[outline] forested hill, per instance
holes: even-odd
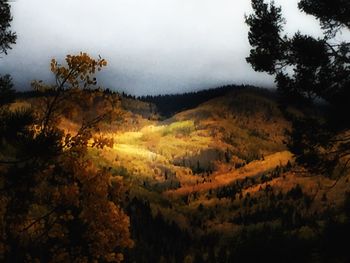
[[[159,95],[155,96],[144,96],[139,98],[141,101],[153,103],[157,106],[158,112],[161,115],[165,117],[170,117],[176,113],[196,107],[200,104],[217,97],[223,96],[231,91],[237,90],[245,90],[249,89],[261,92],[266,92],[268,91],[253,86],[239,85],[227,85],[221,87],[199,91],[180,94]]]

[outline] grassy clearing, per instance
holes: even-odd
[[[163,131],[163,136],[172,135],[182,135],[187,136],[191,134],[195,129],[194,121],[190,120],[185,120],[187,121],[182,121],[171,123],[170,125],[166,126],[164,130]]]

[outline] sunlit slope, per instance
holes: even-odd
[[[89,158],[109,171],[116,178],[111,178],[111,183],[122,178],[128,190],[125,199],[126,206],[135,198],[149,205],[154,216],[160,214],[170,223],[174,222],[195,237],[213,233],[225,237],[248,226],[253,229],[260,225],[276,227],[304,218],[308,222],[313,222],[326,209],[339,207],[342,203],[346,192],[350,191],[350,175],[345,175],[339,179],[326,177],[320,174],[312,174],[295,163],[293,154],[286,147],[287,138],[286,133],[292,125],[284,118],[274,93],[255,89],[232,90],[224,96],[214,98],[191,109],[180,112],[167,119],[159,114],[154,104],[103,92],[83,93],[83,99],[71,102],[71,110],[64,112],[60,127],[67,133],[75,134],[84,119],[92,118],[110,109],[108,102],[111,98],[119,100],[117,116],[108,121],[104,121],[94,135],[114,139],[112,144],[102,149],[89,149]],[[40,107],[41,98],[31,98],[17,101],[11,108],[31,107]],[[295,108],[287,107],[294,114],[300,114]],[[313,230],[303,228],[309,235]]]
[[[138,115],[139,119],[138,124],[144,123],[143,127],[132,125],[132,115],[128,115],[123,129],[112,133],[108,133],[104,135],[113,137],[115,143],[112,149],[107,149],[100,155],[110,162],[111,167],[122,169],[127,176],[142,185],[153,186],[167,195],[168,191],[176,193],[195,191],[202,188],[207,189],[231,183],[235,179],[260,173],[285,164],[293,158],[284,145],[285,132],[289,127],[288,122],[284,120],[275,100],[270,98],[265,94],[260,94],[255,91],[241,91],[230,93],[223,97],[218,97],[200,105],[196,108],[182,112],[162,122],[150,121]],[[198,184],[204,176],[210,183]],[[249,168],[256,165],[255,171],[249,173]]]
[[[115,141],[113,148],[104,150],[100,155],[116,173],[123,176],[130,184],[130,194],[150,201],[154,211],[161,211],[163,215],[185,227],[189,227],[188,218],[197,215],[199,205],[209,208],[216,206],[223,221],[228,221],[231,216],[238,216],[239,210],[234,213],[228,212],[225,206],[241,207],[241,202],[249,197],[257,198],[265,193],[267,188],[276,194],[280,193],[288,195],[297,185],[315,201],[313,210],[323,206],[322,200],[326,191],[335,205],[341,201],[348,186],[336,186],[327,191],[335,182],[335,180],[309,176],[307,171],[302,173],[294,172],[294,158],[285,145],[287,140],[286,133],[290,128],[290,123],[284,118],[273,93],[250,90],[231,91],[225,96],[210,100],[193,109],[181,112],[168,119],[161,121],[149,120],[139,115],[141,126],[127,125],[122,130],[109,134]],[[220,229],[233,223],[225,223],[208,220],[206,224],[213,229]],[[132,119],[125,122],[132,123]]]
[[[199,128],[210,130],[211,135],[236,148],[240,154],[247,152],[258,155],[284,149],[283,142],[285,139],[285,132],[290,126],[283,116],[279,108],[275,98],[268,98],[274,93],[259,93],[258,91],[245,90],[233,91],[225,96],[211,100],[194,109],[177,114],[173,119],[180,120],[193,119]],[[258,149],[254,145],[259,146]]]
[[[120,115],[109,122],[104,122],[96,134],[113,139],[113,146],[100,149],[91,149],[89,157],[98,164],[108,169],[113,175],[122,177],[129,190],[127,196],[129,201],[135,197],[149,203],[154,215],[161,213],[166,220],[177,223],[181,228],[187,228],[193,235],[207,233],[232,234],[242,226],[270,223],[274,225],[279,224],[282,218],[288,219],[299,213],[309,219],[327,207],[339,205],[344,199],[345,192],[350,190],[349,176],[339,180],[311,174],[294,163],[294,157],[288,150],[285,143],[288,139],[286,133],[291,126],[282,113],[274,93],[253,89],[231,90],[224,96],[214,98],[191,109],[178,113],[167,119],[159,115],[154,105],[131,98],[120,97]],[[109,108],[104,98],[106,94],[98,93],[84,95],[89,99],[72,104],[72,110],[65,113],[61,126],[66,132],[73,133],[78,129],[82,118],[93,117]],[[299,113],[295,109],[291,109],[295,115]],[[24,106],[19,101],[17,107]],[[34,98],[31,103],[38,103]]]
[[[219,188],[233,183],[238,180],[242,180],[248,178],[257,178],[265,173],[269,172],[279,166],[286,166],[288,162],[293,162],[293,157],[291,153],[287,151],[283,152],[278,152],[267,156],[262,160],[257,160],[250,163],[240,168],[231,170],[227,172],[223,171],[218,171],[213,174],[210,179],[204,180],[200,183],[195,184],[182,187],[175,190],[171,190],[166,192],[167,195],[172,196],[183,195],[187,195],[196,192],[202,192],[210,190]]]

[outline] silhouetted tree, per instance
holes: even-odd
[[[298,151],[303,157],[299,160],[305,163],[311,163],[315,166],[333,167],[340,160],[345,164],[349,163],[350,147],[350,138],[346,133],[350,124],[349,115],[344,113],[350,111],[350,42],[337,42],[334,37],[341,29],[350,29],[350,2],[345,0],[330,1],[326,0],[301,0],[298,6],[301,11],[314,16],[319,20],[324,31],[324,38],[317,38],[297,32],[291,38],[283,34],[283,28],[285,21],[282,15],[281,7],[276,7],[273,1],[269,4],[262,0],[251,0],[254,13],[246,17],[246,22],[250,29],[248,37],[252,48],[247,61],[257,71],[262,71],[275,76],[278,89],[286,100],[285,103],[295,102],[299,104],[311,103],[320,100],[325,102],[327,110],[326,122],[313,118],[302,119],[289,115],[288,117],[294,121],[294,129],[291,135],[292,140],[291,147]],[[329,162],[324,162],[325,158]]]
[[[0,3],[0,54],[7,54],[7,50],[10,49],[12,44],[15,44],[17,37],[15,33],[10,30],[10,23],[12,20],[12,18],[10,10],[10,6],[7,1],[1,0]],[[14,97],[14,93],[12,81],[9,75],[2,76],[0,73],[0,106],[1,106],[11,101]]]
[[[1,0],[0,3],[0,54],[5,53],[3,54],[7,54],[7,50],[10,49],[12,44],[15,44],[16,40],[17,37],[15,33],[10,30],[10,24],[12,20],[12,18],[10,10],[10,5],[9,5],[7,0]]]

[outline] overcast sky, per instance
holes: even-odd
[[[218,86],[231,83],[238,84],[244,83],[266,86],[273,86],[272,78],[263,73],[255,73],[245,61],[250,49],[247,38],[248,29],[244,22],[244,14],[251,13],[250,0],[18,0],[11,4],[14,18],[12,29],[18,33],[17,43],[7,56],[0,60],[0,72],[12,74],[17,88],[28,89],[30,81],[34,79],[48,80],[50,58],[55,57],[61,62],[65,55],[83,51],[95,56],[99,54],[108,60],[109,66],[97,76],[100,84],[107,88],[125,91],[132,94],[151,94],[180,92]],[[300,29],[304,33],[317,35],[321,33],[317,22],[312,17],[301,14],[297,8],[297,0],[276,0],[277,4],[282,5],[287,21],[286,29],[290,34]]]

